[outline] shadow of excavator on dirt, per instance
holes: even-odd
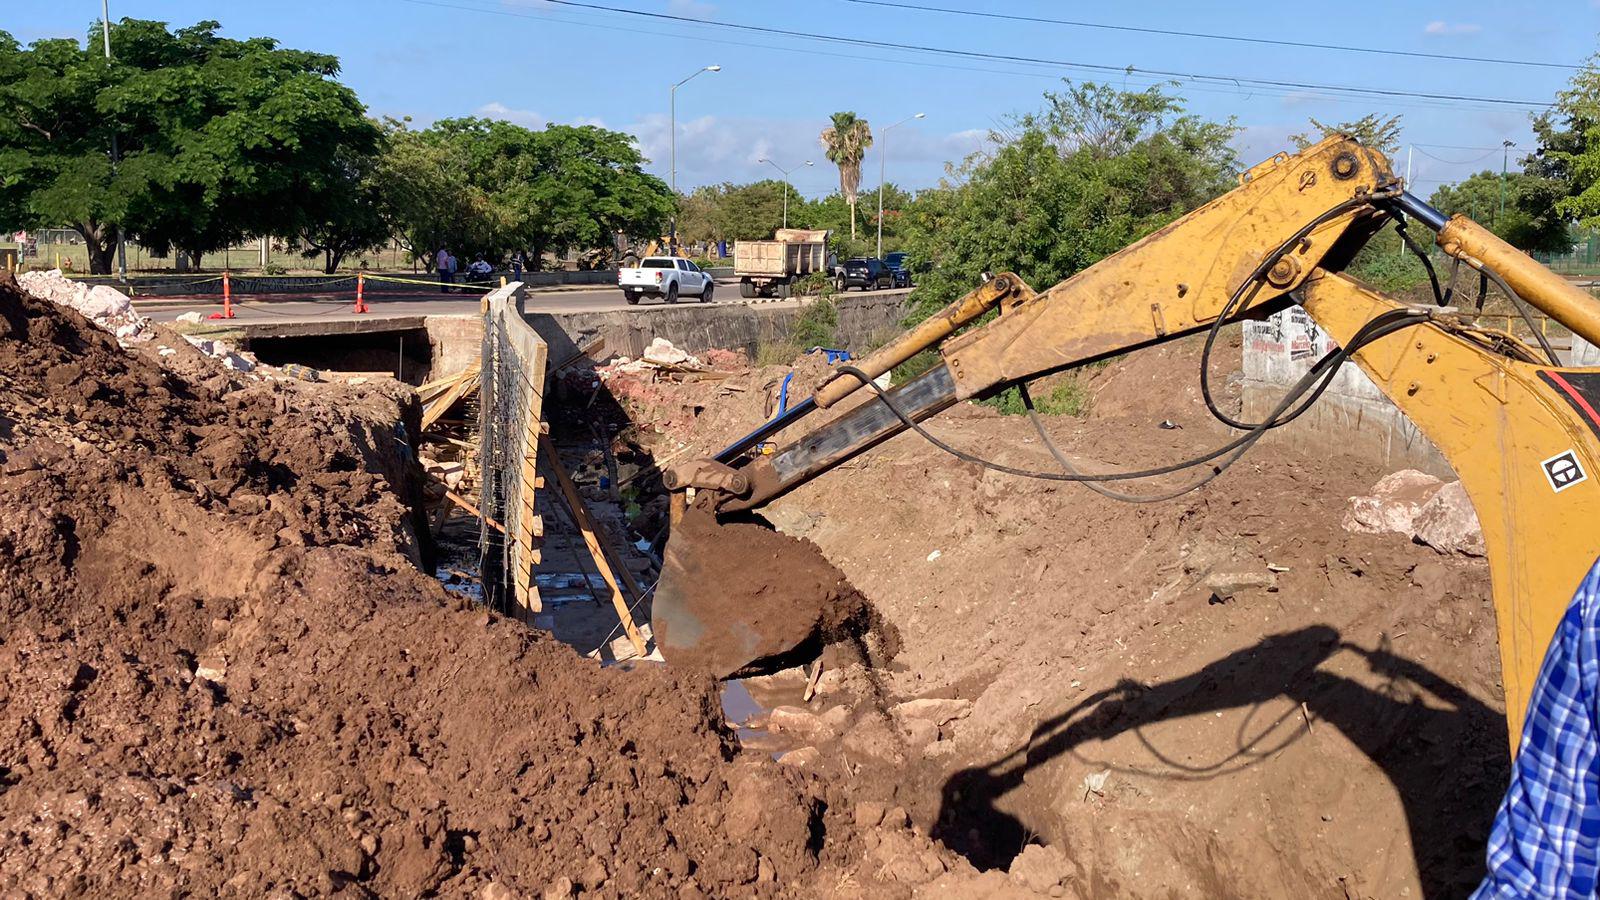
[[[1385,638],[1375,650],[1346,642],[1331,626],[1314,626],[1268,637],[1184,676],[1150,686],[1126,681],[1088,697],[1037,726],[1028,744],[987,765],[957,771],[945,784],[934,836],[981,868],[1004,868],[1038,830],[996,806],[1000,799],[1023,784],[1026,773],[1067,753],[1080,758],[1083,744],[1135,732],[1160,763],[1138,770],[1143,777],[1186,780],[1224,777],[1265,761],[1308,733],[1300,703],[1318,728],[1324,723],[1338,729],[1386,774],[1402,801],[1424,893],[1428,898],[1464,896],[1482,876],[1484,844],[1509,772],[1504,717],[1419,663],[1394,654]],[[1158,722],[1285,699],[1292,703],[1292,723],[1284,722],[1253,739],[1241,734],[1237,746],[1222,761],[1200,768],[1165,758],[1141,730]],[[1346,651],[1363,659],[1383,682],[1377,689],[1320,667]]]

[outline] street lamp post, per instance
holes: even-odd
[[[1498,218],[1503,218],[1504,214],[1505,196],[1505,185],[1507,173],[1507,161],[1510,148],[1514,147],[1515,143],[1509,140],[1503,140],[1502,176],[1500,180],[1499,193],[1499,208],[1495,224],[1498,225]]]
[[[126,268],[125,237],[122,222],[117,222],[117,250],[119,273],[119,280],[125,283],[127,279]],[[103,50],[109,67],[112,56],[109,25],[109,0],[102,0]],[[111,159],[113,176],[115,174],[120,162],[120,156],[117,132],[113,124],[111,139]]]
[[[787,229],[787,196],[790,190],[789,176],[791,172],[799,168],[812,166],[813,162],[809,160],[804,161],[801,165],[785,170],[770,159],[764,157],[758,159],[757,162],[770,164],[783,175],[784,181],[783,212],[782,227]]]
[[[878,204],[876,254],[877,258],[882,259],[883,193],[884,188],[887,132],[912,119],[920,119],[925,118],[925,113],[919,112],[882,129],[879,133],[880,159],[880,181],[878,191]]]
[[[721,65],[714,64],[705,66],[671,86],[669,93],[670,145],[670,171],[671,189],[674,196],[674,212],[670,221],[669,234],[669,242],[672,250],[676,253],[676,206],[678,199],[676,184],[676,127],[675,104],[676,89],[704,72],[721,72]]]

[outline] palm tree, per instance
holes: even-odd
[[[856,238],[856,206],[861,176],[861,163],[873,140],[870,128],[866,120],[857,117],[853,111],[837,112],[832,115],[832,124],[821,132],[820,139],[825,150],[827,159],[835,163],[839,170],[840,188],[851,210],[851,238]]]

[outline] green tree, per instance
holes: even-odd
[[[856,211],[861,174],[861,164],[867,150],[872,145],[873,137],[867,121],[858,117],[853,111],[835,112],[831,118],[831,125],[821,132],[820,139],[827,158],[836,165],[839,171],[840,189],[851,210],[850,222],[852,240],[856,237]]]
[[[1448,215],[1463,214],[1485,224],[1496,234],[1514,246],[1527,251],[1564,250],[1569,242],[1567,223],[1552,212],[1557,199],[1550,195],[1551,180],[1520,172],[1504,174],[1486,169],[1458,183],[1439,187],[1430,198],[1430,204]],[[1503,196],[1505,213],[1500,215]]]
[[[1571,79],[1566,89],[1558,93],[1554,106],[1534,118],[1533,127],[1539,144],[1535,152],[1523,160],[1525,173],[1538,180],[1528,187],[1525,203],[1534,203],[1553,197],[1555,214],[1589,228],[1600,226],[1600,69],[1598,56],[1590,59]]]
[[[1301,150],[1332,135],[1343,134],[1353,137],[1363,145],[1377,150],[1392,158],[1399,148],[1402,127],[1400,115],[1383,118],[1375,114],[1368,114],[1360,119],[1332,124],[1326,124],[1314,118],[1309,119],[1312,131],[1290,136],[1290,140]]]
[[[498,223],[487,193],[469,179],[466,151],[432,133],[411,130],[404,121],[390,120],[385,123],[387,133],[386,150],[376,166],[376,181],[381,187],[377,201],[383,218],[402,247],[431,271],[438,248],[449,245],[459,255],[469,247],[489,245]]]
[[[905,212],[906,248],[914,258],[933,267],[921,277],[914,299],[914,318],[928,315],[978,284],[984,272],[1015,271],[1038,289],[1046,288],[1128,245],[1228,189],[1238,164],[1228,144],[1237,129],[1232,123],[1208,122],[1183,113],[1181,101],[1157,86],[1137,93],[1088,82],[1047,94],[1045,109],[1012,121],[1005,134],[993,134],[994,146],[953,169],[954,183],[921,193]]]
[[[379,157],[355,148],[341,148],[337,153],[334,166],[316,188],[305,195],[294,240],[305,258],[321,257],[324,273],[335,273],[345,257],[382,245],[390,235],[390,227],[383,214],[381,184],[377,178]]]
[[[98,22],[85,43],[64,39],[38,41],[23,50],[7,35],[0,42],[0,104],[12,112],[0,126],[0,182],[14,195],[6,205],[22,208],[24,225],[70,225],[87,240],[92,272],[107,273],[120,231],[159,251],[175,247],[197,258],[253,234],[292,234],[304,224],[307,197],[338,178],[341,158],[376,150],[377,131],[353,91],[334,80],[339,64],[333,56],[281,48],[273,39],[232,40],[218,36],[219,23],[207,21],[173,31],[163,22],[123,19],[112,28],[113,61],[103,59]],[[122,157],[115,169],[107,154],[115,132]]]
[[[411,246],[436,247],[443,241],[469,253],[498,258],[513,249],[527,250],[534,267],[545,253],[608,246],[617,231],[633,236],[659,234],[672,208],[672,195],[663,181],[643,171],[644,160],[630,135],[591,126],[550,125],[537,131],[501,121],[477,118],[445,119],[407,139],[405,160],[414,178],[402,189],[403,199],[386,203],[396,217],[396,229]],[[463,191],[460,200],[451,204],[446,223],[429,223],[427,207],[410,201],[418,197],[435,197],[447,190]]]

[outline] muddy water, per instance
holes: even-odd
[[[799,746],[791,737],[769,732],[765,726],[767,714],[775,706],[799,703],[804,688],[794,690],[765,683],[768,679],[753,680],[729,680],[723,683],[721,702],[726,722],[733,727],[742,745],[746,748],[770,752],[774,759]]]

